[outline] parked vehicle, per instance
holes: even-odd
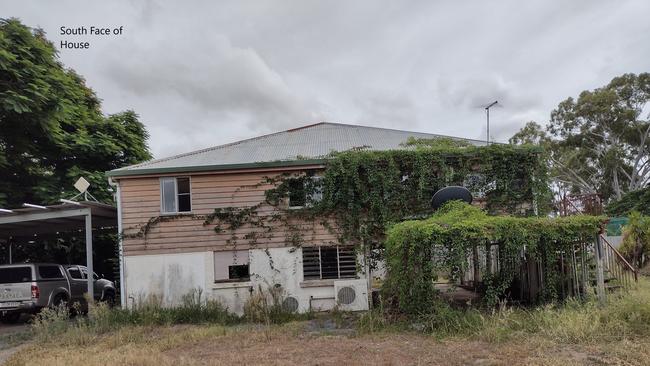
[[[48,263],[24,263],[22,264],[0,265],[0,312],[2,320],[8,322],[16,321],[22,313],[35,313],[45,307],[52,307],[67,303],[70,307],[74,302],[86,306],[86,300],[84,296],[87,292],[87,270],[85,266],[71,265],[64,266]],[[113,282],[102,278],[93,273],[94,283],[94,300],[105,301],[112,305],[115,300],[116,291]]]

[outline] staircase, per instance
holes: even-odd
[[[603,235],[598,235],[602,243],[603,253],[603,268],[605,289],[611,292],[612,291],[620,289],[628,289],[638,282],[638,272],[620,253],[617,249],[608,242]]]

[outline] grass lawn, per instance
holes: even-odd
[[[367,314],[357,321],[349,321],[355,317],[338,314],[276,325],[246,324],[225,325],[205,324],[183,325],[136,325],[94,326],[90,324],[39,330],[32,339],[8,359],[7,365],[233,365],[241,364],[290,365],[340,365],[345,364],[400,365],[521,365],[650,365],[650,284],[644,280],[639,285],[639,289],[620,296],[612,296],[606,308],[591,302],[586,304],[572,303],[559,306],[545,306],[534,309],[509,309],[486,314],[476,311],[438,314],[432,318],[423,318],[416,328],[410,323],[394,324],[377,318],[377,314]],[[426,328],[426,334],[412,330]]]

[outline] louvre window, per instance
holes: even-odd
[[[357,273],[356,266],[356,255],[353,247],[302,247],[303,259],[303,271],[305,280],[331,279],[350,278],[355,278]]]
[[[161,178],[160,182],[161,186],[161,211],[164,213],[174,213],[191,212],[191,200],[190,179],[189,177],[177,178],[170,178]]]

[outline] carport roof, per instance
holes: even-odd
[[[117,227],[117,211],[114,206],[90,201],[83,201],[76,204],[68,203],[49,206],[44,206],[44,208],[30,207],[10,210],[13,212],[0,212],[0,239],[6,239],[10,237],[17,237],[32,236],[36,234],[50,234],[60,232],[66,232],[84,229],[86,215],[90,214],[92,218],[92,228]]]

